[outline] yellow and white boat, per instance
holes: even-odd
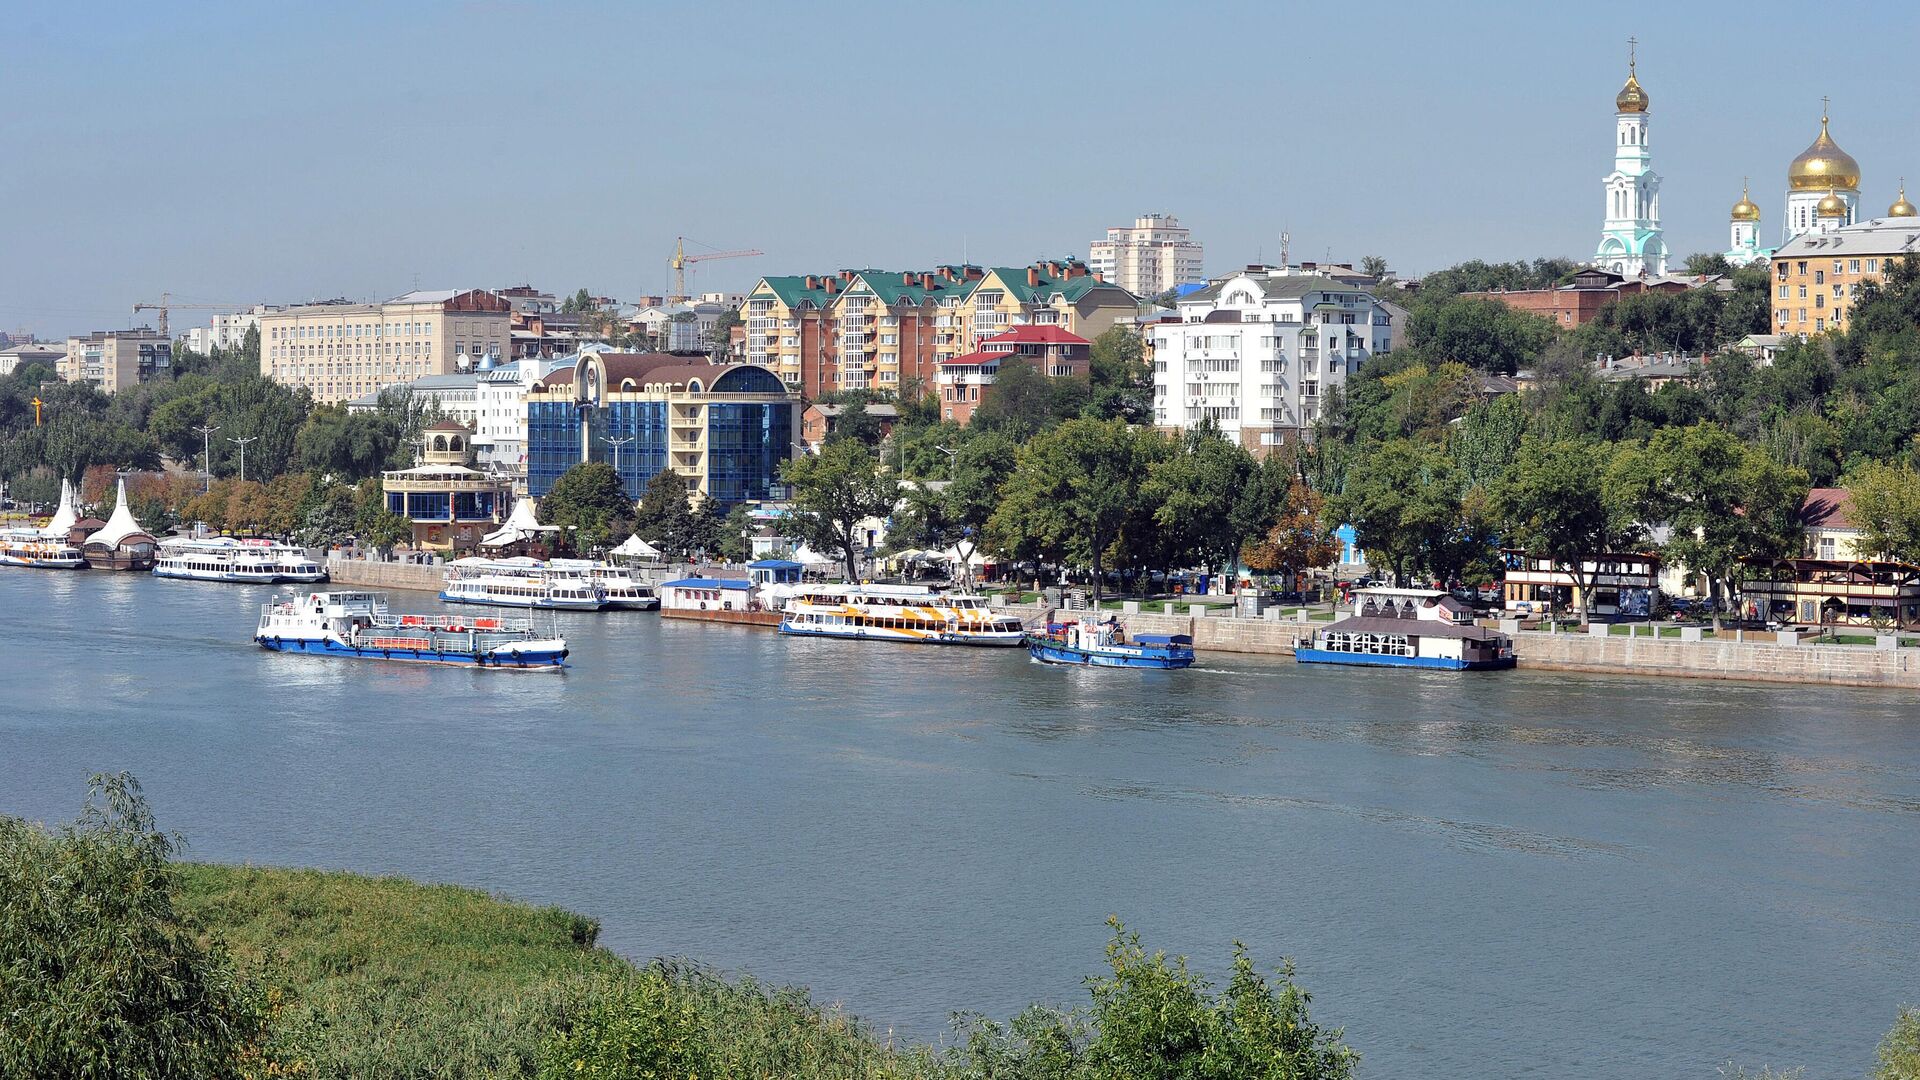
[[[1024,626],[1018,618],[992,611],[983,597],[969,594],[940,592],[916,585],[804,585],[785,601],[780,629],[783,634],[933,644],[1003,647],[1021,647],[1024,643]]]

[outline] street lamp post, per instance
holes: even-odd
[[[241,482],[245,483],[245,448],[248,443],[258,440],[258,436],[240,438],[230,437],[229,441],[239,446],[239,478]]]
[[[617,474],[621,479],[621,484],[624,493],[624,478],[620,472],[622,446],[635,441],[635,437],[630,436],[616,439],[611,438],[606,441],[614,447],[614,466]]]
[[[196,426],[195,430],[203,435],[203,493],[210,488],[210,435],[218,430],[218,426]]]

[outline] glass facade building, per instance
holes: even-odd
[[[789,456],[794,407],[789,404],[742,404],[718,403],[708,407],[708,494],[724,506],[746,501],[764,501],[774,498],[775,485],[781,485],[780,465]]]

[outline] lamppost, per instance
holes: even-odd
[[[203,493],[210,488],[210,434],[219,430],[219,426],[196,426],[195,430],[203,435]]]
[[[623,446],[636,440],[632,436],[615,439],[611,438],[606,440],[614,449],[614,465],[617,477],[619,476],[623,492],[625,491],[624,478],[620,471],[621,459],[621,451]]]
[[[239,478],[241,482],[245,483],[245,448],[248,443],[259,440],[257,436],[243,438],[231,437],[228,441],[239,445]]]

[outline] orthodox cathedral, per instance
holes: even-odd
[[[1669,253],[1663,238],[1659,207],[1660,176],[1652,171],[1648,133],[1649,95],[1637,80],[1636,59],[1630,51],[1628,79],[1616,97],[1616,143],[1614,169],[1603,181],[1606,209],[1601,239],[1593,259],[1594,265],[1632,278],[1661,276],[1667,272]],[[1830,134],[1824,102],[1820,131],[1813,143],[1790,163],[1781,244],[1807,232],[1825,232],[1857,223],[1862,172],[1856,160],[1839,147]],[[1736,266],[1767,260],[1777,248],[1760,246],[1761,211],[1743,184],[1743,194],[1730,212],[1730,246],[1723,256]],[[1914,218],[1917,209],[1907,199],[1902,180],[1899,196],[1886,213],[1887,218]]]

